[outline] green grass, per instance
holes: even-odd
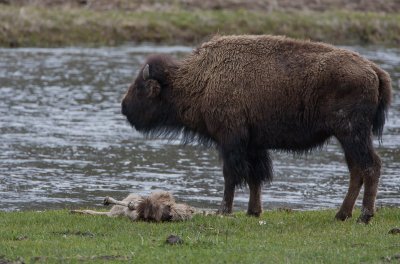
[[[132,222],[124,218],[111,219],[106,217],[99,217],[70,214],[66,211],[26,212],[0,212],[0,261],[19,261],[27,263],[38,262],[52,263],[91,262],[178,263],[373,263],[389,261],[398,261],[397,256],[400,252],[400,234],[388,234],[389,230],[400,226],[400,208],[382,208],[378,212],[370,225],[357,224],[356,219],[340,222],[333,220],[334,210],[312,211],[267,211],[259,218],[247,217],[242,212],[231,217],[208,216],[196,215],[192,221],[176,223],[154,223]],[[184,241],[181,245],[169,245],[165,241],[170,234],[179,235]]]
[[[133,11],[113,10],[99,11],[81,8],[48,8],[29,6],[20,7],[0,5],[0,46],[58,46],[81,45],[116,45],[129,41],[174,44],[197,44],[215,34],[279,34],[299,38],[303,38],[329,42],[335,44],[374,44],[394,46],[400,44],[400,13],[373,13],[340,11],[314,12],[310,11],[284,12],[259,12],[244,10],[197,10],[187,11],[178,9],[162,12],[153,11],[137,12]]]

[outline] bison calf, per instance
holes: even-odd
[[[220,213],[231,213],[235,187],[246,183],[251,188],[247,214],[259,216],[262,211],[261,196],[261,183],[272,180],[272,167],[268,150],[275,149],[297,152],[304,152],[322,145],[328,139],[333,136],[337,138],[342,146],[350,173],[349,189],[336,218],[342,220],[351,217],[356,199],[363,184],[365,189],[360,220],[366,224],[374,214],[381,162],[372,145],[372,132],[380,138],[391,98],[391,84],[389,75],[372,62],[353,52],[320,43],[300,41],[278,36],[218,36],[203,44],[183,60],[178,62],[164,55],[157,55],[149,57],[136,79],[129,88],[122,102],[122,112],[135,129],[144,133],[159,135],[177,135],[182,133],[185,142],[196,140],[207,145],[216,145],[223,162],[223,173],[225,182],[223,199],[220,209]]]
[[[105,212],[89,210],[72,210],[70,213],[94,215],[105,215],[110,217],[125,216],[134,221],[138,221],[138,220],[159,222],[164,221],[182,221],[191,219],[195,211],[195,209],[186,204],[180,203],[176,203],[174,198],[171,193],[163,191],[158,191],[150,194],[149,196],[145,197],[135,194],[131,194],[126,197],[122,201],[118,201],[110,197],[105,197],[103,204],[108,205],[112,204],[114,205],[109,212]]]

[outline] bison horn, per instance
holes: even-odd
[[[146,65],[143,70],[143,79],[145,80],[149,79],[150,75],[149,70],[149,64],[146,64]]]

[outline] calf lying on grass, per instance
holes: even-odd
[[[171,193],[163,191],[158,191],[150,194],[149,196],[145,197],[135,194],[131,194],[121,201],[118,201],[110,197],[106,197],[104,200],[104,205],[108,205],[112,204],[114,205],[109,212],[102,212],[90,210],[72,210],[71,213],[95,215],[105,215],[111,217],[125,216],[129,218],[133,221],[141,220],[146,221],[153,221],[157,222],[166,221],[181,221],[191,219],[191,218],[195,212],[194,208],[186,204],[180,203],[176,203],[174,198]]]

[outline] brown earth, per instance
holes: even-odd
[[[286,11],[305,10],[316,11],[339,10],[344,10],[368,12],[374,12],[393,13],[400,12],[400,1],[398,0],[302,0],[158,0],[160,1],[152,0],[0,0],[0,3],[12,5],[27,5],[61,7],[83,7],[98,10],[104,10],[115,9],[131,11],[134,10],[162,10],[183,9],[187,10],[202,9],[225,9],[232,10],[241,9],[263,11],[269,12],[272,11]]]

